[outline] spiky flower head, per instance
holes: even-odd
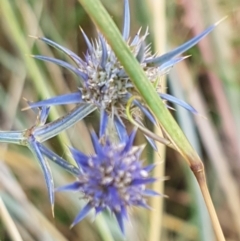
[[[133,143],[136,131],[133,131],[130,136],[126,136],[125,141],[116,143],[111,141],[104,135],[99,140],[94,132],[91,133],[92,140],[96,154],[90,155],[86,155],[78,150],[71,148],[71,152],[80,170],[80,174],[78,177],[76,182],[66,186],[58,188],[58,190],[63,191],[73,190],[81,192],[87,203],[77,216],[72,225],[73,226],[82,220],[88,213],[93,208],[97,214],[106,209],[110,210],[115,215],[122,232],[124,232],[124,221],[128,216],[127,211],[128,207],[137,206],[148,208],[146,201],[146,196],[150,196],[157,195],[157,193],[146,188],[146,184],[156,181],[156,179],[149,176],[149,172],[153,169],[154,165],[143,167],[140,158],[143,147],[141,146],[133,146]]]
[[[68,49],[46,38],[38,38],[41,40],[67,54],[73,61],[76,65],[73,65],[61,60],[44,56],[35,55],[34,57],[41,60],[53,62],[74,72],[80,78],[80,85],[77,92],[56,97],[38,102],[31,105],[33,107],[74,103],[89,104],[93,104],[100,110],[104,109],[111,116],[115,116],[127,118],[126,113],[126,104],[131,97],[137,94],[135,89],[131,81],[125,72],[123,67],[106,41],[100,33],[95,41],[90,41],[84,32],[81,30],[87,45],[88,49],[85,55],[84,59],[82,59],[74,53]],[[128,0],[124,0],[124,21],[122,33],[123,38],[127,43],[133,54],[139,62],[146,74],[148,78],[154,85],[159,94],[160,98],[178,104],[196,114],[195,109],[186,103],[170,95],[161,93],[161,85],[158,84],[157,78],[166,73],[168,69],[178,62],[182,61],[186,57],[177,57],[196,44],[205,36],[215,28],[216,24],[208,28],[200,34],[177,48],[161,56],[151,55],[150,51],[150,47],[145,45],[145,41],[148,34],[147,30],[142,37],[139,31],[133,39],[129,39],[130,25],[130,13]],[[149,111],[140,100],[133,101],[132,109],[142,111],[153,123],[154,120]],[[139,112],[132,111],[134,117],[139,117]]]

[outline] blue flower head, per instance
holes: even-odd
[[[83,105],[92,104],[100,110],[104,110],[111,116],[116,116],[119,118],[127,118],[126,113],[126,104],[131,97],[138,94],[130,79],[124,70],[121,64],[103,36],[99,32],[98,37],[95,41],[90,41],[82,29],[81,30],[88,48],[83,59],[78,56],[70,50],[44,37],[38,38],[47,44],[63,52],[72,59],[74,65],[62,60],[45,56],[35,55],[34,58],[51,62],[64,67],[75,73],[78,77],[79,81],[78,92],[67,94],[30,104],[30,107],[48,106],[75,103],[79,103]],[[128,0],[124,0],[124,17],[122,34],[123,38],[127,43],[133,54],[139,62],[146,74],[150,82],[152,82],[160,96],[163,100],[167,100],[183,107],[194,113],[198,112],[194,108],[183,101],[179,100],[173,96],[162,93],[161,85],[158,84],[158,77],[164,74],[175,64],[186,58],[184,57],[177,57],[199,42],[204,37],[208,34],[215,28],[216,24],[209,27],[202,33],[173,50],[161,56],[152,55],[150,51],[150,46],[145,44],[145,40],[148,34],[148,30],[141,36],[139,31],[132,40],[129,36],[130,28],[130,13]],[[135,100],[132,106],[132,114],[135,119],[139,118],[139,113],[136,109],[140,110],[155,124],[155,121],[148,109],[140,100]]]
[[[110,141],[106,136],[102,136],[99,140],[96,135],[92,130],[91,136],[95,151],[95,154],[91,155],[86,155],[78,150],[71,148],[71,152],[80,170],[80,173],[77,179],[77,181],[71,184],[57,189],[59,191],[67,191],[71,190],[81,192],[87,203],[77,216],[72,225],[73,226],[82,220],[88,213],[93,208],[97,214],[106,209],[110,210],[115,216],[122,232],[124,233],[124,219],[128,218],[127,211],[128,207],[137,206],[148,208],[146,201],[147,196],[159,195],[157,193],[146,188],[146,185],[157,180],[149,176],[149,172],[153,169],[154,165],[143,167],[140,158],[143,147],[141,146],[133,146],[133,142],[135,137],[136,131],[134,131],[121,142]]]

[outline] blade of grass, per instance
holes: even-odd
[[[234,179],[230,172],[229,163],[225,154],[222,148],[219,140],[216,134],[216,131],[213,124],[210,121],[210,117],[208,120],[204,120],[196,116],[196,123],[205,148],[208,154],[216,172],[218,176],[218,180],[225,194],[225,197],[228,203],[229,208],[234,219],[235,228],[238,233],[239,238],[240,236],[240,231],[239,229],[240,225],[240,221],[239,217],[240,209],[239,202],[240,204],[240,198],[237,184]],[[178,75],[183,77],[179,79],[185,92],[187,92],[189,97],[189,101],[203,116],[208,117],[207,108],[197,88],[193,86],[193,81],[185,63],[181,63],[176,67]]]
[[[12,208],[16,208],[16,210],[22,210],[18,208],[20,206],[24,207],[26,213],[28,217],[34,217],[34,214],[28,209],[27,208],[29,202],[26,196],[18,182],[15,179],[12,175],[11,172],[5,164],[1,160],[0,165],[0,179],[3,191],[2,190],[1,196],[6,204],[7,205],[10,203],[4,199],[4,193],[2,192],[7,192],[10,197],[11,195],[12,199],[17,200],[18,204],[19,205],[13,206],[7,206],[8,209],[11,214]],[[27,223],[29,226],[33,234],[37,237],[41,238],[42,236],[42,230],[37,223],[37,219],[32,219],[32,221]],[[9,150],[4,149],[4,154],[1,150],[1,159],[2,159],[8,161],[4,158],[6,153],[6,156],[8,156]],[[21,163],[22,167],[27,166],[23,164],[25,163]],[[11,159],[12,161],[17,159]]]
[[[103,34],[112,48],[130,78],[143,99],[149,107],[163,129],[170,139],[187,162],[197,179],[209,212],[214,230],[218,241],[224,241],[225,239],[214,208],[206,183],[206,181],[203,164],[200,158],[196,152],[192,147],[159,97],[153,86],[148,80],[143,70],[139,65],[139,64],[130,51],[113,21],[99,0],[78,0],[96,25]]]
[[[16,226],[13,221],[9,213],[8,212],[7,208],[6,208],[4,203],[3,202],[1,196],[0,198],[0,212],[2,220],[4,223],[8,231],[9,235],[12,239],[14,241],[23,241],[23,240],[16,227]]]
[[[26,203],[25,202],[25,206],[23,206],[19,203],[16,200],[6,193],[1,193],[1,195],[12,215],[28,229],[31,230],[32,226],[34,229],[38,229],[39,231],[40,236],[38,236],[39,240],[51,241],[52,240],[67,241],[67,240],[50,222],[33,206],[30,202]],[[34,216],[36,220],[38,220],[33,222],[32,220]],[[29,211],[31,212],[33,216],[29,216]],[[41,229],[41,233],[40,235],[40,231]]]
[[[165,1],[163,0],[162,1],[148,0],[149,12],[149,16],[151,16],[151,27],[153,35],[154,45],[154,51],[162,55],[165,51],[166,43],[166,13],[165,15],[166,10]],[[149,241],[156,241],[161,240],[162,235],[163,219],[163,210],[164,198],[150,198],[150,205],[155,211],[150,213]],[[155,163],[161,163],[161,165],[157,165],[152,174],[156,177],[163,177],[165,173],[165,161],[166,147],[163,145],[157,142],[158,153],[154,151],[153,159]],[[164,193],[164,182],[156,182],[152,184],[152,189],[160,193]],[[160,84],[161,84],[161,88],[165,93],[166,83],[165,76],[162,76]],[[154,130],[155,133],[160,136],[162,135],[160,129],[155,127]]]
[[[193,176],[189,172],[185,166],[183,166],[183,171],[184,169],[188,188],[193,200],[191,203],[192,208],[191,208],[195,215],[195,219],[198,227],[199,233],[198,233],[201,241],[206,241],[213,240],[213,233],[210,225],[211,225],[210,219],[206,209],[205,208],[203,199],[197,183]],[[201,149],[197,134],[195,128],[195,124],[192,118],[190,113],[177,105],[173,107],[176,109],[176,115],[180,125],[187,137],[190,141],[195,149],[201,154]],[[169,83],[172,94],[178,98],[184,101],[183,90],[181,86],[179,78],[175,67],[169,74]]]
[[[240,90],[236,80],[238,79],[232,66],[231,61],[232,56],[229,56],[232,51],[231,50],[229,44],[231,37],[232,39],[231,32],[232,27],[228,21],[224,21],[223,26],[215,31],[212,36],[203,40],[199,45],[200,52],[205,64],[207,65],[206,74],[211,87],[211,90],[215,99],[217,111],[221,116],[221,123],[220,127],[224,136],[227,140],[225,146],[231,156],[231,162],[233,167],[240,170],[240,143],[238,138],[240,133],[236,123],[239,123],[239,118],[240,114],[238,105],[240,98],[239,92]],[[198,2],[196,1],[181,4],[185,10],[186,19],[186,23],[193,33],[193,35],[203,30],[204,21],[208,19],[215,19],[223,14],[221,13],[217,13],[218,7],[215,1],[208,1],[202,0]],[[195,23],[193,26],[191,19],[195,19]],[[203,12],[202,6],[204,6],[204,10]],[[221,35],[221,38],[217,37]],[[215,72],[211,71],[215,69]]]

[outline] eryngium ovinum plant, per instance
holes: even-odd
[[[146,185],[157,180],[149,174],[155,165],[143,166],[141,159],[142,146],[134,146],[133,143],[136,132],[136,128],[129,134],[126,130],[124,122],[130,119],[142,130],[148,142],[156,150],[155,141],[160,141],[166,144],[170,142],[152,133],[144,127],[141,120],[143,116],[147,117],[152,123],[156,124],[155,118],[142,100],[120,62],[103,36],[99,32],[96,40],[90,41],[82,29],[81,30],[88,48],[83,59],[70,50],[44,37],[36,38],[63,52],[71,59],[72,63],[46,56],[32,55],[37,59],[54,63],[70,70],[75,73],[79,82],[76,92],[54,97],[34,103],[27,101],[28,107],[24,109],[31,109],[38,113],[36,123],[29,128],[21,131],[0,131],[0,142],[11,143],[27,146],[37,159],[42,169],[47,186],[50,203],[53,210],[54,203],[54,183],[46,158],[56,163],[76,177],[76,182],[57,189],[63,191],[69,190],[78,191],[86,200],[86,205],[79,213],[73,222],[72,226],[80,222],[92,208],[98,213],[106,209],[110,210],[115,216],[122,232],[124,232],[124,221],[128,216],[128,208],[132,206],[140,206],[148,209],[146,197],[158,195],[155,191],[148,189]],[[139,63],[161,99],[177,104],[195,114],[198,112],[190,105],[170,95],[162,93],[161,83],[158,78],[167,73],[172,66],[186,58],[179,56],[197,43],[214,29],[216,25],[212,25],[203,32],[170,52],[160,56],[151,53],[151,46],[146,44],[147,29],[142,36],[140,29],[132,39],[129,35],[130,29],[130,16],[128,0],[124,0],[124,7],[122,37]],[[72,165],[45,146],[43,142],[57,135],[96,110],[100,113],[99,133],[98,137],[92,129],[91,134],[92,140],[95,151],[94,155],[86,155],[79,150],[72,148],[70,150],[77,166]],[[68,104],[76,104],[75,108],[64,116],[50,123],[46,123],[50,107],[56,105],[65,105]]]

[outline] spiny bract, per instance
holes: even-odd
[[[30,107],[48,106],[75,103],[88,104],[93,104],[100,110],[104,109],[110,116],[114,116],[127,118],[126,113],[126,106],[128,99],[137,93],[131,81],[125,72],[121,64],[104,38],[100,33],[95,41],[90,41],[84,32],[81,30],[84,38],[87,44],[88,49],[85,55],[84,60],[68,49],[44,37],[39,39],[65,53],[72,59],[75,65],[66,62],[61,60],[49,57],[37,55],[33,56],[37,59],[51,62],[64,67],[74,72],[80,78],[80,85],[77,92],[58,96],[31,104]],[[216,24],[211,26],[199,35],[190,40],[177,48],[161,56],[151,55],[150,51],[150,47],[145,45],[145,41],[148,34],[147,29],[143,36],[140,36],[140,30],[132,40],[129,38],[130,26],[130,16],[128,0],[124,0],[124,21],[122,33],[123,38],[127,43],[133,54],[139,62],[146,74],[149,80],[153,83],[159,93],[160,98],[170,101],[183,107],[196,114],[195,109],[186,103],[168,94],[161,93],[161,85],[156,85],[158,77],[166,73],[170,67],[186,58],[184,57],[176,57],[184,52],[196,44],[205,36],[215,28]],[[155,120],[149,111],[140,100],[134,100],[132,109],[139,109],[155,124]],[[133,117],[139,116],[138,111],[135,116],[133,110]]]

